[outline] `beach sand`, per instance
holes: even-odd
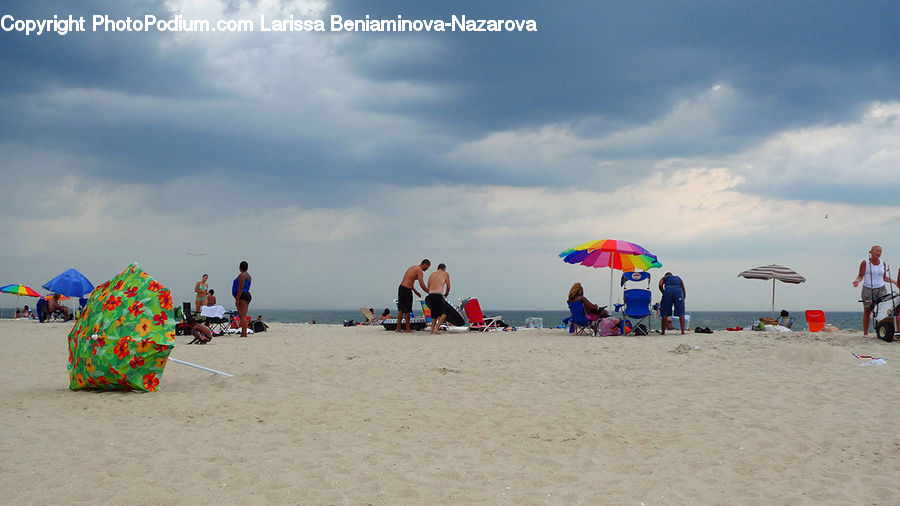
[[[68,324],[0,321],[2,427],[0,484],[8,504],[114,503],[143,504],[375,503],[636,504],[898,504],[900,467],[900,345],[862,338],[861,332],[777,334],[750,331],[639,337],[574,337],[562,330],[398,335],[379,328],[272,324],[269,332],[243,339],[225,335],[204,346],[189,346],[181,335],[171,356],[235,374],[231,379],[170,362],[155,393],[69,391],[66,365]],[[863,367],[853,353],[885,357],[886,365]]]

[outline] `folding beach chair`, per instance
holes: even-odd
[[[175,335],[190,335],[192,327],[188,322],[189,317],[193,317],[193,313],[191,310],[191,302],[183,302],[179,315],[177,310],[176,313],[176,319],[181,321],[176,322],[175,331]]]
[[[651,307],[652,293],[650,289],[650,273],[645,271],[623,272],[620,283],[623,288],[623,304],[616,304],[615,309],[623,314],[621,329],[622,334],[646,335],[650,333],[651,317]],[[634,321],[629,320],[631,324],[629,329],[625,328],[629,326],[623,322],[627,319],[634,319]]]
[[[201,309],[200,315],[203,319],[202,321],[209,327],[213,334],[217,336],[226,333],[230,323],[230,317],[223,306],[219,305],[214,306],[203,306]]]
[[[41,323],[52,321],[65,321],[65,316],[62,310],[58,309],[54,311],[49,311],[49,301],[45,298],[39,298],[35,307],[36,316]]]
[[[426,323],[430,325],[432,321],[432,314],[431,309],[426,303],[424,299],[419,301],[422,309],[422,314],[425,319]]]
[[[366,318],[366,321],[361,324],[367,325],[371,325],[375,323],[375,319],[376,317],[372,310],[364,307],[359,307],[360,311],[362,315]]]
[[[487,331],[491,329],[497,329],[505,326],[502,321],[501,316],[485,317],[479,303],[478,299],[473,297],[466,300],[463,303],[464,310],[469,324],[469,330],[482,331]]]
[[[577,335],[589,335],[596,336],[599,332],[598,328],[599,320],[591,320],[587,318],[584,308],[584,302],[580,300],[574,302],[568,302],[568,306],[570,311],[571,316],[565,320],[570,324],[570,333]]]

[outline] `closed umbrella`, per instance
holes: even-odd
[[[807,280],[802,276],[789,268],[776,264],[770,264],[743,271],[737,275],[748,279],[768,280],[772,280],[772,317],[774,317],[775,297],[775,281],[777,280],[785,283],[798,284],[805,282]]]

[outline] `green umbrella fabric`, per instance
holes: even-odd
[[[70,390],[88,389],[156,391],[175,340],[175,323],[168,312],[173,308],[171,292],[143,271],[136,263],[132,263],[123,272],[94,289],[68,339]]]

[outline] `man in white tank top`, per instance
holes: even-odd
[[[874,245],[870,250],[868,259],[861,262],[858,275],[852,285],[857,288],[862,281],[863,287],[861,291],[861,298],[864,304],[863,325],[864,338],[868,336],[870,317],[874,305],[873,303],[886,293],[885,283],[893,283],[886,269],[885,263],[881,261],[882,247],[878,245]]]

